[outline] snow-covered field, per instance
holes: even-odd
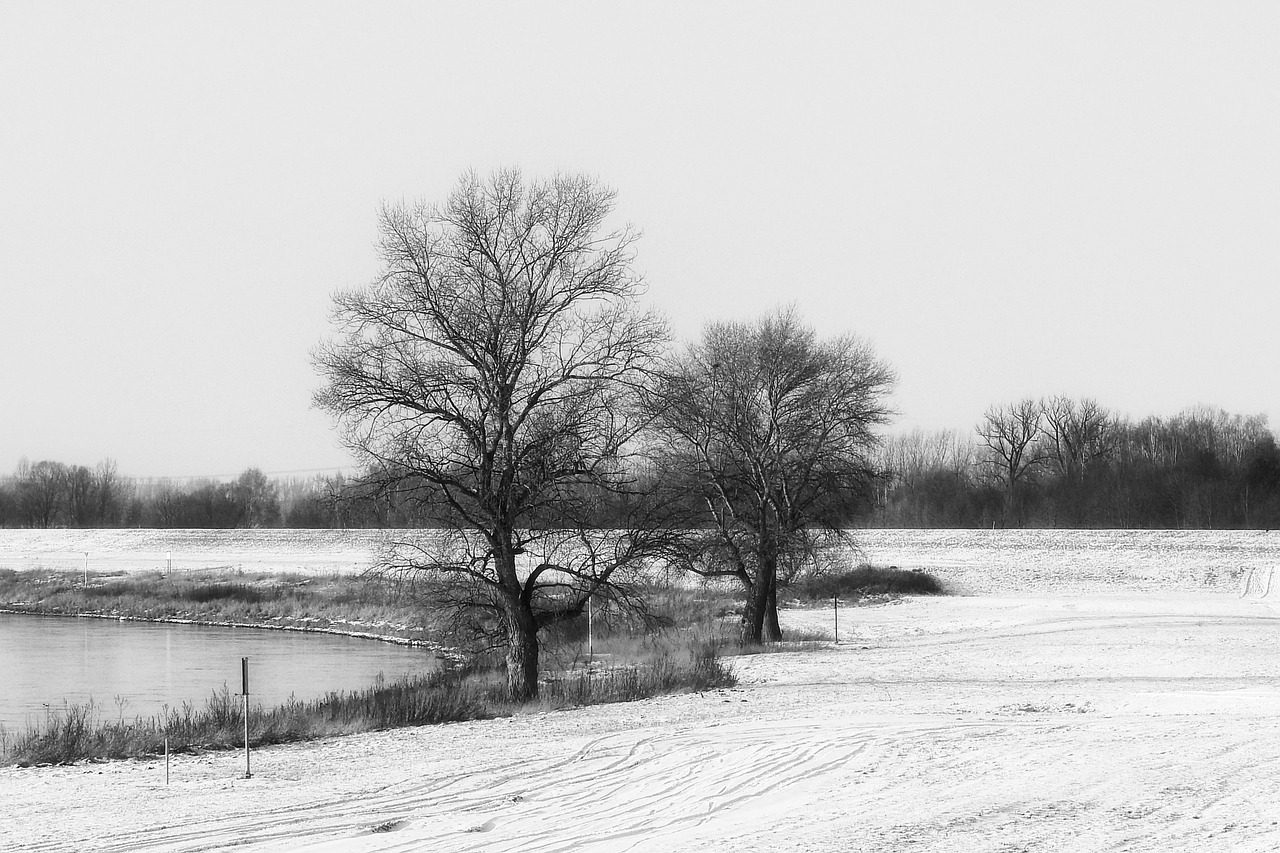
[[[253,778],[243,780],[243,756],[233,753],[177,757],[166,787],[162,761],[0,771],[0,850],[653,851],[1268,851],[1280,849],[1280,612],[1261,584],[1240,597],[1244,574],[1280,567],[1272,538],[1260,533],[871,532],[863,539],[869,559],[932,569],[970,594],[841,611],[839,645],[815,652],[762,655],[736,660],[739,688],[620,705],[367,735],[256,751]],[[783,612],[789,624],[819,631],[831,628],[830,610]]]
[[[897,530],[854,530],[860,554],[850,556],[883,565],[925,569],[939,576],[953,591],[969,594],[1047,590],[1081,592],[1115,589],[1173,591],[1236,589],[1249,569],[1280,568],[1280,532],[1223,531]],[[395,530],[0,530],[0,568],[82,570],[86,563],[94,573],[166,568],[170,563],[174,571],[215,568],[312,573],[357,571],[367,567],[385,542],[430,537],[430,532]]]
[[[416,535],[417,531],[348,530],[287,530],[126,529],[122,530],[0,530],[0,568],[67,570],[81,571],[87,565],[92,572],[122,572],[172,568],[176,572],[201,569],[318,573],[358,571],[369,566],[382,543],[401,534]]]

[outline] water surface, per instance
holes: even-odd
[[[0,724],[12,731],[44,717],[48,709],[93,701],[103,718],[149,716],[189,700],[199,706],[225,684],[233,694],[241,691],[241,658],[249,657],[251,702],[273,707],[295,694],[299,699],[317,698],[330,691],[364,688],[381,675],[388,679],[434,670],[438,661],[430,651],[363,639],[285,631],[150,623],[104,619],[52,617],[0,614]]]

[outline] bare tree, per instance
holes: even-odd
[[[228,496],[237,507],[239,516],[238,526],[252,528],[271,527],[279,524],[281,516],[277,486],[266,477],[261,470],[255,467],[247,469],[231,484],[227,487]]]
[[[25,522],[29,527],[49,528],[62,518],[66,508],[67,468],[62,463],[46,460],[32,464],[24,459],[19,464],[16,476],[16,488],[19,506]]]
[[[1042,407],[1037,401],[1027,398],[1013,404],[989,407],[977,429],[980,441],[988,450],[988,467],[994,479],[1006,488],[1006,517],[1011,517],[1015,506],[1018,486],[1029,480],[1038,466],[1044,462],[1048,455],[1040,440],[1042,433]]]
[[[386,207],[381,218],[383,275],[370,286],[337,295],[335,314],[344,338],[318,351],[315,361],[328,382],[315,401],[342,421],[346,441],[382,488],[419,502],[421,513],[442,531],[387,555],[383,569],[442,579],[458,607],[494,617],[506,648],[508,688],[520,700],[537,694],[540,629],[581,613],[588,596],[620,594],[622,573],[645,559],[646,538],[626,530],[581,534],[592,509],[584,487],[623,490],[630,479],[623,460],[638,425],[630,400],[666,341],[665,323],[632,307],[643,286],[631,269],[634,234],[628,229],[603,234],[615,194],[587,177],[559,176],[547,182],[527,182],[516,171],[502,171],[485,180],[467,173],[443,206]]]
[[[115,461],[111,459],[105,459],[96,466],[93,475],[95,509],[94,511],[98,524],[111,526],[119,523],[127,495],[125,485],[118,473]]]
[[[857,506],[872,497],[874,473],[870,455],[878,440],[874,429],[888,421],[890,411],[883,400],[895,381],[892,372],[866,344],[851,336],[822,341],[788,309],[749,323],[724,323],[708,326],[700,341],[672,361],[663,384],[649,401],[666,473],[698,499],[702,510],[690,520],[699,530],[687,567],[701,575],[736,578],[748,593],[742,623],[743,641],[779,640],[776,604],[779,565],[793,562],[796,555],[812,554],[847,525]]]
[[[1059,395],[1042,403],[1047,454],[1060,474],[1071,479],[1082,480],[1090,464],[1108,457],[1116,447],[1118,430],[1116,417],[1093,399],[1085,398],[1078,401]]]
[[[67,465],[63,471],[63,487],[66,524],[72,527],[91,527],[97,525],[93,472],[84,465]]]

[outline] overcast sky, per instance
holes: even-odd
[[[252,465],[270,472],[306,472],[349,464],[328,418],[309,406],[319,381],[308,354],[328,334],[331,294],[375,276],[376,214],[382,201],[443,199],[465,168],[586,171],[618,190],[618,216],[643,230],[636,265],[650,284],[648,298],[688,340],[709,320],[750,317],[790,302],[824,335],[857,332],[899,371],[897,428],[971,428],[990,404],[1055,394],[1090,396],[1130,417],[1173,414],[1198,402],[1280,421],[1280,3],[451,3],[72,3],[2,0],[0,29],[0,474],[25,457],[91,465],[109,456],[130,476],[232,475]]]

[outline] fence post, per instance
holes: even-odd
[[[833,596],[834,633],[835,640],[835,644],[839,644],[838,621],[838,596]]]
[[[249,694],[248,657],[242,657],[242,680],[244,711],[244,733],[245,779],[251,778],[250,763],[249,718],[250,703]]]

